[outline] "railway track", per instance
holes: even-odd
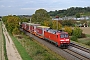
[[[68,49],[63,49],[64,51],[68,53],[77,58],[80,60],[90,60],[90,53],[88,53],[77,48],[70,46],[69,45]]]
[[[90,60],[90,49],[86,48],[77,44],[79,44],[71,43],[68,49],[69,50],[75,53],[77,53],[73,55],[76,55],[75,57],[79,58],[79,59],[81,59],[81,60]],[[78,55],[77,55],[78,54]],[[82,56],[82,57],[81,57]]]
[[[80,48],[78,46],[78,48],[74,46],[74,42],[73,44],[71,43],[69,47],[67,48],[69,49],[61,49],[57,47],[56,47],[52,44],[51,44],[48,42],[37,37],[25,31],[21,30],[22,31],[26,33],[28,35],[36,40],[40,43],[46,46],[47,47],[51,50],[65,58],[67,60],[90,60],[90,54],[88,50],[87,49],[87,53],[85,49],[85,52],[83,48],[78,49]],[[84,51],[84,55],[80,53],[83,53]]]
[[[69,44],[74,47],[79,49],[88,53],[90,53],[90,49],[84,47],[79,45],[72,42],[72,43]]]
[[[89,59],[85,58],[82,56],[73,51],[69,49],[63,49],[64,51],[73,56],[77,58],[79,59],[77,60],[87,60]],[[75,60],[74,58],[73,60]]]

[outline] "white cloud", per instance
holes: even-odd
[[[6,6],[10,8],[11,7],[13,6]]]
[[[23,14],[23,13],[26,14],[24,13],[28,14],[29,12],[29,14],[34,12],[38,9],[41,9],[42,8],[48,11],[50,11],[64,9],[70,8],[72,6],[78,7],[77,6],[83,7],[90,6],[90,0],[8,0],[10,1],[6,0],[0,0],[0,11],[3,12],[2,15],[5,14],[10,13]]]
[[[35,10],[37,8],[19,8],[22,10]]]
[[[2,5],[0,7],[4,7],[6,6]]]

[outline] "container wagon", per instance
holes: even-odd
[[[45,31],[51,27],[43,26],[37,26],[36,29],[36,36],[41,37],[39,38],[44,38],[44,31]]]

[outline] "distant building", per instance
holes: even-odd
[[[90,20],[90,16],[83,17],[77,18],[70,16],[68,17],[64,16],[66,17],[58,18],[52,18],[52,20]]]

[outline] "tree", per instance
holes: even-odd
[[[19,17],[15,16],[13,16],[9,15],[9,16],[2,17],[4,18],[2,19],[5,24],[5,25],[7,29],[10,33],[15,33],[13,32],[17,33],[16,32],[18,33],[18,31],[14,31],[18,28],[19,28],[19,22],[21,21]],[[16,29],[16,27],[17,27],[17,28]]]
[[[7,21],[7,25],[8,31],[12,32],[15,27],[19,27],[19,24],[20,18],[19,18],[15,16],[10,16],[12,17],[8,17]]]
[[[80,14],[78,13],[74,16],[76,16],[76,18],[80,18]]]
[[[52,27],[50,28],[57,29],[57,21],[52,21]],[[61,30],[62,26],[58,21],[58,30]]]
[[[2,19],[4,23],[5,24],[6,24],[7,18],[7,16],[4,16]]]
[[[52,20],[49,21],[45,20],[45,21],[41,23],[41,25],[48,26],[48,27],[52,27]]]
[[[73,34],[72,33],[72,28],[67,26],[65,26],[65,31],[68,32],[69,35]]]
[[[48,12],[48,13],[50,16],[54,16],[59,15],[60,17],[69,16],[76,16],[76,14],[78,19],[82,13],[83,14],[87,16],[90,16],[90,7],[83,7],[85,8],[79,7],[71,7],[67,9],[60,10],[56,11],[58,10]]]
[[[41,23],[41,25],[48,26],[49,26],[49,21],[43,21],[45,22]]]
[[[21,18],[21,22],[28,22],[30,20],[24,17],[19,17]]]
[[[42,9],[38,9],[40,10],[36,10],[35,13],[34,15],[33,13],[31,20],[33,21],[31,22],[36,22],[40,23],[45,21],[46,19],[47,21],[51,20],[51,19],[46,10]]]
[[[21,31],[17,28],[19,27],[15,27],[12,32],[13,35],[18,35],[20,32]]]
[[[75,27],[73,31],[73,36],[78,37],[76,38],[81,38],[82,36],[82,31],[79,27]]]
[[[63,26],[74,26],[74,23],[76,23],[72,20],[63,20],[62,23]]]

